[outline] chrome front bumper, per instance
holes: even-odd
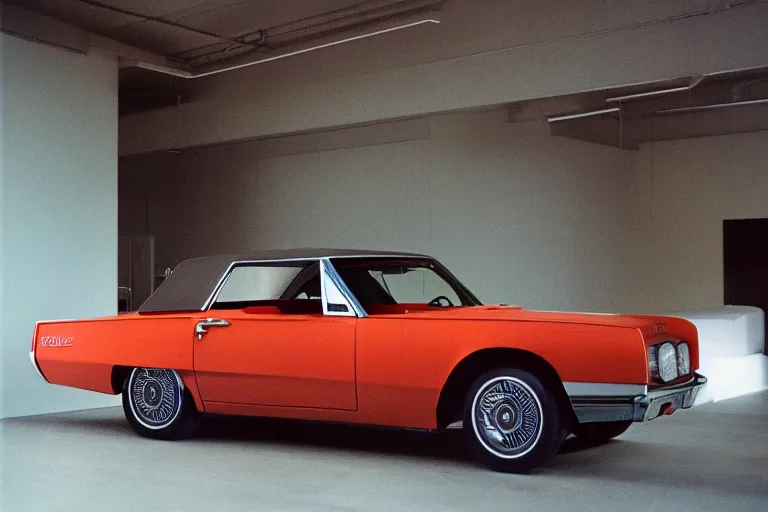
[[[602,393],[598,396],[570,395],[573,408],[579,423],[618,421],[633,421],[638,422],[649,421],[663,415],[668,415],[680,409],[686,409],[692,406],[699,391],[707,382],[707,378],[695,372],[693,377],[687,382],[665,388],[649,389],[645,388],[645,393],[638,395],[627,395],[616,393]]]
[[[696,373],[692,379],[684,383],[667,388],[650,390],[647,394],[640,396],[634,398],[634,414],[633,421],[648,421],[663,415],[671,414],[679,409],[686,409],[692,407],[699,390],[706,384],[707,380],[703,375]]]

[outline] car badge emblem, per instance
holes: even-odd
[[[41,347],[65,347],[72,346],[74,338],[72,337],[48,336],[42,336],[39,343]]]

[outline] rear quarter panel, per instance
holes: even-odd
[[[193,376],[193,323],[190,316],[142,316],[130,314],[89,320],[38,322],[32,346],[37,363],[45,379],[50,383],[106,393],[114,394],[111,377],[114,366],[174,368],[188,378]]]

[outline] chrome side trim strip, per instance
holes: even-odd
[[[647,385],[643,384],[622,384],[591,382],[563,382],[567,394],[572,398],[577,397],[633,397],[639,395],[647,394]]]

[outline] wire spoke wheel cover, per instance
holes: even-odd
[[[145,427],[151,429],[162,429],[172,424],[181,411],[183,395],[183,386],[181,380],[175,371],[168,369],[137,368],[132,372],[128,386],[130,407],[136,420]]]
[[[475,395],[471,409],[474,432],[484,447],[496,456],[507,459],[522,457],[533,449],[541,436],[543,423],[543,416],[541,403],[531,387],[521,380],[514,377],[496,377],[483,384]]]

